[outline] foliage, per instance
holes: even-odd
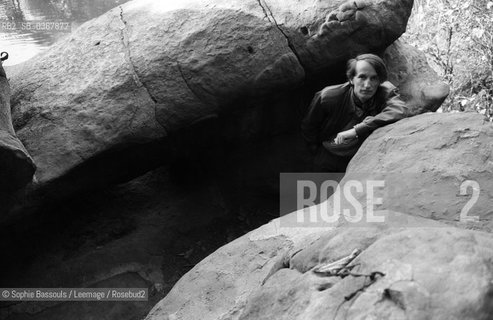
[[[442,107],[443,111],[465,111],[474,110],[483,114],[491,121],[493,117],[493,0],[416,0],[412,14],[409,20],[407,32],[402,36],[405,40],[425,53],[431,66],[449,83],[451,90],[449,97]]]

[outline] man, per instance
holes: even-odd
[[[372,54],[362,54],[348,61],[346,73],[348,79],[346,83],[327,87],[316,93],[302,122],[302,134],[310,149],[315,155],[315,170],[334,172],[343,172],[352,157],[371,132],[378,128],[397,121],[407,116],[405,104],[400,98],[395,88],[387,79],[387,69],[382,59]]]

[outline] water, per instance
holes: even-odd
[[[8,51],[9,59],[4,62],[5,66],[18,64],[25,61],[46,49],[58,40],[66,36],[84,22],[96,17],[117,6],[130,0],[0,0],[0,51]]]

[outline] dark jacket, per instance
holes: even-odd
[[[340,132],[349,129],[348,125],[355,128],[359,140],[362,141],[368,137],[375,129],[397,121],[407,116],[405,104],[400,98],[395,87],[388,81],[381,84],[373,98],[363,104],[356,97],[353,92],[353,88],[349,82],[338,85],[329,86],[316,93],[309,107],[306,115],[302,122],[302,134],[304,138],[311,147],[319,147],[322,142],[333,138]]]

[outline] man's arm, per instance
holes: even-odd
[[[378,128],[395,122],[407,116],[407,109],[404,103],[398,94],[394,86],[392,88],[388,89],[389,91],[386,98],[386,105],[384,109],[378,114],[374,116],[369,116],[364,119],[361,123],[354,126],[358,138],[365,138],[369,136],[374,130]]]
[[[340,144],[345,142],[346,140],[356,138],[358,137],[356,132],[354,128],[344,131],[338,133],[334,141],[336,144]]]
[[[321,103],[321,91],[316,93],[310,104],[306,115],[302,121],[301,126],[301,132],[303,137],[307,143],[311,151],[314,152],[318,148],[319,144],[319,136],[322,125],[327,116],[327,111],[323,107]]]

